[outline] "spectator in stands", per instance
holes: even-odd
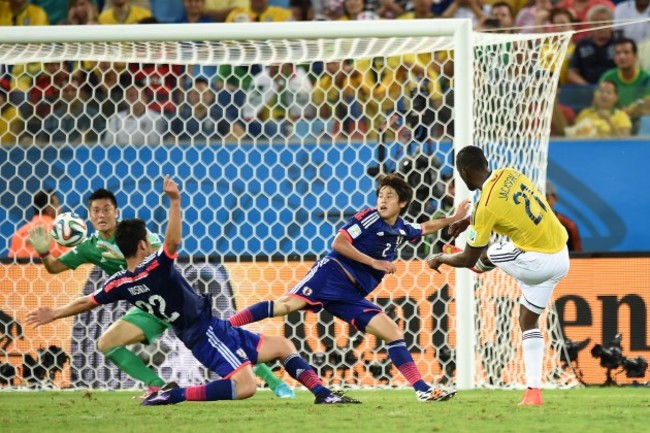
[[[650,101],[650,74],[639,67],[638,63],[637,46],[634,40],[626,38],[615,41],[615,54],[614,59],[616,67],[604,73],[601,78],[601,81],[611,81],[616,84],[619,98],[619,104],[630,117],[633,122],[637,121],[641,115],[650,114],[650,111],[646,110],[646,100]]]
[[[33,248],[27,241],[30,230],[37,226],[45,226],[48,231],[52,228],[55,218],[59,212],[60,202],[57,194],[50,189],[37,192],[33,197],[34,215],[30,221],[19,228],[13,236],[11,240],[8,257],[23,258],[37,257],[38,253]],[[61,256],[68,249],[61,246],[52,239],[50,247],[50,250],[55,257]]]
[[[549,19],[549,23],[547,29],[548,33],[572,31],[574,30],[574,18],[570,11],[560,8],[554,8],[550,10]],[[575,44],[572,38],[567,48],[567,51],[561,67],[560,77],[559,81],[562,85],[568,83],[568,70],[571,59],[575,50]]]
[[[560,86],[557,90],[552,113],[551,124],[551,136],[564,136],[566,128],[574,124],[576,116],[575,111],[570,107],[560,102],[559,95],[562,90]]]
[[[314,20],[315,16],[314,11],[311,0],[290,0],[289,5],[294,21],[310,21]]]
[[[364,74],[354,68],[354,63],[350,61],[339,62],[326,63],[326,72],[320,76],[316,83],[313,95],[313,102],[318,111],[318,117],[327,122],[333,122],[335,126],[334,130],[348,136],[352,136],[359,133],[364,134],[368,131],[367,121],[364,117],[361,101],[368,101],[372,92],[372,88],[365,78]]]
[[[514,10],[511,4],[504,1],[500,1],[492,4],[490,14],[490,18],[498,20],[500,25],[499,26],[502,32],[508,32],[511,30],[506,30],[514,27],[515,14]]]
[[[34,86],[29,90],[28,104],[24,104],[21,110],[23,115],[27,122],[27,131],[34,135],[40,134],[42,128],[43,122],[46,118],[52,114],[54,105],[60,98],[61,90],[70,77],[70,71],[69,64],[65,62],[50,62],[43,63],[42,70],[34,79]]]
[[[568,84],[586,85],[596,84],[604,72],[616,66],[614,62],[614,34],[611,27],[603,27],[592,30],[591,36],[584,39],[577,43],[575,50],[570,62],[567,77]],[[613,18],[613,13],[607,6],[599,5],[592,8],[589,12],[588,17],[588,21],[611,21]]]
[[[221,65],[217,69],[217,76],[214,85],[217,92],[217,99],[218,103],[224,110],[225,117],[229,119],[243,119],[242,111],[253,82],[253,76],[261,71],[261,67],[257,66],[241,66]],[[234,136],[241,138],[245,137],[246,133],[242,122],[237,122],[232,124],[232,132]]]
[[[211,23],[215,21],[210,16],[206,14],[205,7],[205,0],[184,0],[183,3],[184,8],[182,17],[175,22],[180,23]],[[205,79],[209,81],[217,75],[217,66],[211,65],[186,65],[186,74],[188,77],[187,85],[191,86],[193,81],[198,78]]]
[[[29,4],[28,0],[9,0],[5,1],[0,1],[0,26],[26,26],[49,25],[47,15],[43,9],[35,5]],[[25,110],[29,111],[26,102],[29,90],[32,86],[33,82],[33,77],[39,74],[41,70],[41,62],[36,63],[22,64],[2,66],[5,73],[3,79],[9,81],[9,85],[11,102],[16,105],[21,112]]]
[[[582,245],[579,231],[575,222],[568,217],[558,212],[555,207],[558,201],[557,191],[554,184],[550,181],[546,181],[546,199],[561,223],[566,229],[568,233],[567,247],[570,252],[578,252],[582,251]]]
[[[289,10],[281,7],[273,6],[269,6],[268,0],[250,0],[250,6],[247,8],[238,8],[233,10],[226,18],[226,22],[232,22],[236,23],[241,22],[277,22],[290,21],[292,18],[292,12]]]
[[[95,106],[87,104],[87,97],[76,81],[70,80],[63,86],[60,99],[56,102],[53,113],[45,119],[40,139],[49,142],[72,143],[82,143],[86,144],[98,142],[99,138],[105,127],[105,118],[100,115]]]
[[[617,4],[614,14],[614,20],[616,24],[630,20],[638,20],[650,18],[650,0],[627,0]],[[620,31],[624,37],[634,40],[638,45],[650,38],[650,26],[647,21],[633,24],[626,23],[618,27],[617,31]]]
[[[484,4],[483,0],[453,0],[447,8],[446,8],[441,16],[444,18],[467,18],[472,19],[473,27],[474,27],[489,15],[491,8],[490,6]],[[417,3],[422,0],[415,0],[416,9],[417,7]],[[428,3],[433,3],[429,0]],[[431,11],[431,6],[429,8]]]
[[[17,144],[24,127],[24,123],[18,109],[13,104],[9,102],[9,94],[7,90],[4,86],[0,86],[0,144]]]
[[[253,77],[252,84],[247,94],[246,101],[242,111],[248,133],[253,136],[258,136],[265,130],[269,138],[278,133],[283,136],[287,136],[291,131],[291,125],[299,119],[307,120],[315,118],[315,108],[311,102],[313,87],[311,80],[304,69],[291,64],[269,65]]]
[[[364,73],[366,80],[372,88],[372,97],[365,105],[365,116],[369,121],[369,131],[384,131],[387,135],[383,138],[397,138],[401,132],[409,133],[422,124],[427,124],[427,128],[432,128],[431,135],[436,137],[439,133],[434,131],[437,126],[435,112],[440,108],[442,99],[442,92],[438,76],[434,69],[428,65],[422,65],[415,55],[405,55],[400,57],[361,59],[356,62],[355,68]],[[419,113],[417,122],[408,121],[409,117],[414,111]],[[417,99],[419,106],[414,105]]]
[[[519,12],[516,16],[515,23],[515,27],[521,28],[518,32],[525,33],[539,33],[543,32],[550,19],[550,12],[553,7],[553,4],[551,0],[534,0],[531,5],[523,8]]]
[[[67,18],[67,12],[69,5],[69,0],[30,0],[31,4],[41,7],[45,11],[48,18],[49,23],[52,25],[64,24]]]
[[[206,0],[205,5],[205,13],[217,22],[225,22],[231,12],[237,9],[242,9],[247,10],[250,6],[250,0]]]
[[[28,0],[9,0],[5,1],[0,1],[0,26],[22,26],[45,25],[50,25],[46,12],[42,8],[36,5],[30,4]]]
[[[617,88],[616,83],[608,80],[600,81],[594,95],[593,106],[582,110],[577,117],[574,126],[565,128],[566,135],[570,137],[579,137],[583,138],[590,137],[594,138],[617,137],[629,137],[631,133],[632,125],[630,118],[625,112],[617,107],[618,101]]]
[[[61,23],[68,25],[81,25],[98,24],[98,19],[99,15],[96,5],[90,0],[70,0],[68,3],[68,17]]]
[[[88,71],[79,71],[76,75],[78,82],[84,83],[84,90],[90,97],[88,103],[95,106],[101,115],[107,118],[114,116],[119,110],[119,104],[124,100],[124,88],[133,80],[129,73],[124,71],[127,66],[123,63],[99,62],[91,66]]]
[[[410,0],[380,0],[378,6],[375,11],[379,17],[386,19],[393,19],[413,9],[413,6]]]
[[[434,14],[431,8],[434,0],[413,0],[413,6],[412,11],[405,13],[398,17],[400,19],[427,19],[440,18]]]
[[[218,139],[222,140],[230,134],[230,120],[225,118],[223,107],[219,104],[215,104],[216,97],[207,80],[199,78],[194,81],[192,86],[186,95],[186,101],[180,105],[178,114],[172,122],[172,131],[179,141],[192,143],[206,143]],[[233,123],[235,119],[230,119]]]
[[[343,8],[344,0],[312,0],[312,4],[314,11],[314,19],[319,20],[338,20],[343,14]]]
[[[606,21],[597,19],[589,15],[592,9],[597,6],[603,6],[613,13],[607,21],[612,21],[615,7],[613,2],[609,0],[560,0],[555,6],[566,9],[572,12],[572,13],[576,18],[578,22],[582,23],[598,21]],[[597,25],[602,25],[606,23],[601,23]]]
[[[176,22],[181,23],[207,23],[216,22],[210,16],[205,13],[205,0],[183,0],[184,11],[183,16]]]
[[[366,4],[365,0],[345,0],[343,7],[343,14],[338,20],[367,20],[378,19],[379,15],[375,11],[366,10]]]
[[[147,94],[147,98],[150,102],[148,108],[165,115],[172,116],[176,111],[176,107],[174,96],[178,89],[180,78],[184,71],[183,66],[176,64],[152,63],[130,63],[127,68],[128,72],[134,79],[143,85]],[[139,21],[139,24],[156,24],[159,22],[153,17],[148,17]]]
[[[149,9],[151,10],[153,16],[161,23],[175,23],[182,19],[184,12],[184,0],[151,0]]]
[[[139,22],[145,18],[151,17],[152,15],[150,10],[136,5],[132,5],[130,0],[112,0],[112,6],[104,10],[100,15],[98,19],[99,24],[134,24]]]
[[[107,124],[106,133],[103,139],[103,144],[160,144],[164,135],[165,130],[163,117],[157,112],[148,108],[150,102],[148,98],[142,82],[135,80],[124,90],[124,96],[125,104],[123,109],[108,119]]]

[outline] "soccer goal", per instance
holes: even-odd
[[[397,170],[414,187],[415,198],[406,216],[414,221],[447,214],[459,200],[470,195],[453,171],[453,152],[470,143],[483,147],[494,166],[514,165],[543,187],[546,176],[548,137],[558,75],[571,34],[512,34],[472,32],[469,20],[441,20],[56,27],[0,28],[0,63],[2,67],[0,151],[0,230],[6,240],[34,215],[34,196],[40,191],[54,191],[65,209],[89,218],[86,201],[93,189],[106,188],[117,194],[120,218],[143,217],[152,231],[163,232],[166,215],[159,191],[165,173],[177,179],[184,193],[184,238],[179,265],[197,290],[213,294],[215,314],[223,318],[250,304],[282,295],[302,278],[316,258],[325,254],[339,227],[359,210],[374,206],[376,177]],[[512,280],[495,271],[477,280],[466,271],[430,272],[422,260],[450,239],[444,231],[403,249],[397,269],[371,296],[403,328],[409,348],[427,381],[469,388],[477,386],[518,387],[525,381],[516,315],[518,292]],[[96,339],[127,310],[125,304],[102,309],[35,330],[21,325],[27,312],[39,304],[58,305],[95,290],[107,275],[90,264],[52,276],[26,250],[13,251],[9,244],[0,248],[1,303],[0,387],[134,388],[139,385],[119,371],[96,350]],[[299,313],[257,324],[252,330],[288,336],[330,384],[370,387],[407,385],[388,360],[386,346],[324,313]],[[207,375],[170,333],[152,344],[130,347],[165,378],[186,383],[205,381]],[[573,373],[562,368],[563,336],[552,305],[543,319],[546,345],[545,385],[568,386],[577,383]]]

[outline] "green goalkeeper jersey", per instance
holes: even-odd
[[[112,275],[121,270],[126,269],[126,261],[118,246],[116,245],[114,236],[108,240],[101,239],[99,234],[95,233],[72,250],[59,257],[59,261],[71,269],[75,269],[82,264],[92,263],[103,269],[108,275]],[[150,242],[155,248],[159,248],[162,244],[160,238],[154,233],[148,232]]]

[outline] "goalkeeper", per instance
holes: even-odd
[[[88,205],[90,221],[97,232],[65,254],[57,258],[50,254],[51,235],[45,227],[37,226],[31,231],[27,239],[39,255],[47,271],[52,274],[57,274],[70,269],[75,269],[82,264],[91,263],[98,266],[110,276],[126,268],[126,261],[115,241],[115,233],[119,211],[114,194],[106,189],[98,189],[89,196]],[[151,344],[171,325],[135,307],[129,310],[121,319],[111,325],[99,338],[97,344],[98,349],[120,369],[133,378],[144,383],[148,388],[144,398],[150,393],[158,391],[165,381],[153,371],[134,353],[128,350],[125,346],[137,343]],[[276,376],[266,364],[258,364],[254,370],[256,375],[263,379],[279,398],[295,398],[295,392]],[[151,244],[158,247],[162,244],[157,235],[149,233]]]

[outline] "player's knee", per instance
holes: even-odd
[[[255,380],[245,379],[247,380],[240,380],[236,381],[236,397],[238,400],[245,399],[252,397],[256,392],[257,388],[257,384]]]
[[[120,345],[115,339],[111,333],[108,332],[101,335],[97,341],[97,348],[100,352],[105,353],[109,351],[115,347]]]

